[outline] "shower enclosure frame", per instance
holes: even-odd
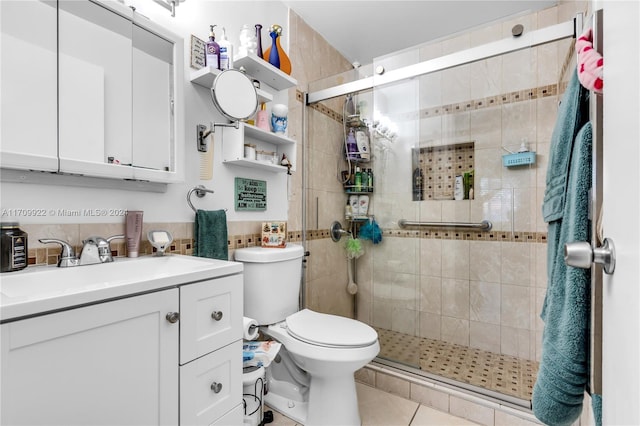
[[[376,87],[448,69],[505,54],[569,38],[576,38],[583,27],[583,16],[580,12],[573,20],[529,32],[517,37],[505,39],[464,50],[387,72],[380,66],[375,69],[376,76],[367,77],[351,82],[305,94],[305,104],[308,106],[326,100],[351,93],[355,93]]]
[[[340,96],[369,90],[381,86],[444,70],[517,51],[569,38],[576,38],[582,33],[584,24],[583,13],[578,13],[573,20],[532,31],[522,35],[482,45],[386,72],[381,65],[374,70],[375,75],[317,91],[304,93],[304,104],[308,106]],[[601,393],[601,325],[602,317],[601,313],[602,273],[596,267],[592,274],[592,308],[591,322],[592,332],[591,355],[592,361],[589,388],[590,393]],[[602,128],[602,96],[591,96],[591,118],[594,125],[594,168],[592,198],[593,211],[599,215],[602,202]],[[594,30],[594,46],[600,53],[602,49],[602,10],[594,12],[593,21],[588,23]],[[596,221],[593,220],[593,239],[597,238]],[[385,362],[391,365],[402,369],[401,363]],[[487,396],[496,396],[493,391],[488,391]]]

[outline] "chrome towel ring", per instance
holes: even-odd
[[[192,194],[195,192],[196,196],[200,198],[204,197],[207,193],[214,193],[214,191],[205,187],[202,185],[197,185],[197,186],[189,190],[187,194],[187,202],[190,208],[197,214],[197,210],[192,203],[191,198]]]

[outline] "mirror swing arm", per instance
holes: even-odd
[[[239,119],[231,123],[215,123],[211,122],[209,128],[205,125],[197,124],[197,150],[200,152],[208,152],[208,144],[207,139],[210,134],[215,133],[215,127],[233,127],[239,130]]]
[[[245,120],[254,115],[258,108],[258,99],[256,89],[252,81],[248,78],[244,72],[233,69],[229,69],[223,71],[215,77],[211,90],[211,98],[214,105],[222,115],[231,121],[231,123],[211,123],[209,129],[204,125],[198,124],[196,133],[197,135],[197,149],[201,152],[207,152],[208,146],[206,139],[210,134],[215,133],[215,127],[232,127],[239,129],[240,125],[240,121]]]

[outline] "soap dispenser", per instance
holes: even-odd
[[[219,44],[220,69],[222,70],[233,69],[233,46],[226,36],[226,30],[223,26],[223,34]]]
[[[210,25],[210,31],[209,40],[206,44],[205,49],[205,66],[210,66],[220,69],[220,48],[219,44],[215,42],[215,38],[214,27],[217,25]]]

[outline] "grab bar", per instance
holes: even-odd
[[[449,222],[426,222],[410,221],[403,219],[399,219],[398,223],[400,227],[415,226],[437,228],[455,228],[474,229],[486,232],[492,230],[492,224],[489,220],[484,220],[480,223]]]

